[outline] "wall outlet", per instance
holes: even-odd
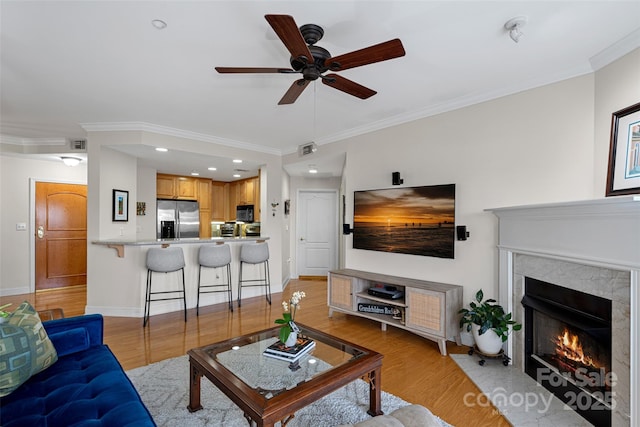
[[[26,223],[17,223],[16,226],[16,231],[25,231],[27,230],[27,226]]]

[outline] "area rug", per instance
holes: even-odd
[[[158,426],[198,427],[203,426],[246,427],[248,424],[241,410],[209,381],[203,377],[201,384],[201,402],[203,409],[193,413],[187,411],[189,386],[188,381],[189,364],[187,356],[180,356],[128,371],[127,374],[138,391]],[[366,412],[369,405],[369,388],[367,383],[361,380],[357,380],[316,402],[296,412],[295,418],[288,423],[287,427],[328,427],[354,423],[372,418]],[[382,410],[387,413],[410,404],[398,397],[382,391]],[[447,423],[441,421],[442,427],[450,427]]]

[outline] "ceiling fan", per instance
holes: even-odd
[[[367,99],[378,92],[336,74],[322,74],[328,71],[334,72],[400,57],[406,55],[400,39],[395,39],[341,55],[333,57],[326,49],[315,45],[324,35],[324,30],[320,26],[313,24],[308,24],[298,27],[293,17],[289,15],[274,15],[268,14],[265,18],[291,54],[290,63],[292,68],[238,67],[214,67],[220,73],[278,73],[287,74],[302,73],[302,78],[294,82],[279,102],[278,105],[294,103],[310,82],[320,78],[324,84],[362,99]]]

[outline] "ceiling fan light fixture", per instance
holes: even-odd
[[[509,35],[512,40],[516,43],[518,43],[520,39],[524,34],[521,29],[526,25],[527,21],[527,17],[523,16],[519,16],[513,18],[509,20],[504,24],[504,28],[509,31]]]
[[[77,166],[81,161],[81,159],[79,158],[66,156],[62,156],[61,159],[64,163],[66,165],[72,167]]]

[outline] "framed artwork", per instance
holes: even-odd
[[[606,196],[614,196],[640,193],[640,103],[631,106],[613,113],[612,118],[611,134],[607,180]]]
[[[113,193],[112,220],[115,221],[128,222],[128,204],[129,192],[127,191],[114,189]]]

